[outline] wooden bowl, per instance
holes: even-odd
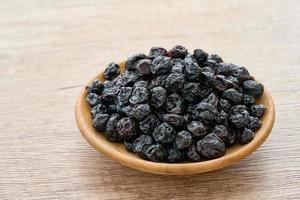
[[[75,113],[77,124],[84,138],[95,148],[110,158],[122,164],[132,168],[148,172],[159,174],[178,175],[182,175],[200,173],[216,170],[227,166],[245,157],[257,149],[266,139],[269,135],[273,126],[275,118],[275,110],[272,98],[266,88],[263,94],[258,100],[258,104],[259,102],[267,107],[266,111],[261,119],[262,121],[262,127],[257,131],[253,140],[249,143],[245,145],[234,145],[233,147],[227,148],[227,151],[225,155],[219,158],[207,161],[199,162],[170,163],[159,163],[143,160],[133,153],[129,152],[125,149],[123,144],[110,142],[106,140],[105,136],[95,130],[92,126],[92,120],[90,112],[91,108],[86,101],[87,92],[84,88],[77,100]],[[89,81],[89,83],[96,79],[104,80],[103,71]],[[122,70],[124,68],[124,62],[119,64]]]

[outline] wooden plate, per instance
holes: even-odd
[[[222,157],[212,160],[200,162],[190,162],[171,164],[173,163],[159,163],[143,160],[133,153],[129,152],[125,149],[123,144],[108,142],[104,135],[96,131],[92,126],[92,120],[90,112],[90,107],[86,101],[87,91],[83,88],[81,93],[77,100],[75,113],[77,125],[85,139],[95,148],[110,158],[122,164],[135,169],[158,174],[181,175],[200,173],[216,170],[227,166],[245,157],[257,149],[266,139],[269,135],[273,126],[275,118],[275,110],[273,101],[271,96],[266,87],[263,94],[257,101],[267,107],[266,111],[261,119],[262,121],[262,127],[257,131],[254,139],[249,143],[245,145],[234,145],[233,147],[227,148],[226,154]],[[104,80],[103,71],[87,83],[89,83],[96,79]],[[124,62],[119,63],[121,69],[124,69]]]

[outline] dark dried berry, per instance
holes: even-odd
[[[139,60],[145,59],[148,57],[144,54],[140,53],[137,53],[128,58],[125,64],[125,69],[128,70],[134,70],[136,69],[136,65]]]
[[[204,100],[203,98],[203,102],[205,102],[211,104],[217,108],[218,104],[218,97],[213,93],[209,94]]]
[[[125,139],[129,139],[135,135],[136,134],[134,121],[129,118],[125,117],[125,118],[120,119],[117,124],[117,132]]]
[[[171,73],[184,73],[185,64],[184,60],[180,59],[173,59],[174,64],[171,70]]]
[[[123,86],[133,86],[134,83],[139,79],[139,75],[136,73],[135,72],[126,70],[123,75],[123,80],[124,78],[123,82],[124,80]]]
[[[237,83],[236,85],[235,80],[230,79],[222,75],[217,75],[212,77],[212,81],[211,79],[210,82],[211,86],[215,88],[217,91],[222,92],[229,88],[235,88],[237,87]]]
[[[104,86],[102,82],[99,80],[97,79],[95,80],[90,84],[86,86],[86,89],[88,93],[93,93],[101,95],[100,94],[102,93]]]
[[[247,69],[245,67],[241,67],[236,65],[233,65],[232,70],[232,75],[234,76],[240,81],[248,80],[252,78],[249,73]]]
[[[192,135],[187,131],[182,131],[178,132],[175,138],[175,144],[178,149],[183,149],[187,148],[191,146],[193,141],[192,140]]]
[[[117,86],[112,86],[108,88],[106,88],[104,89],[102,95],[102,97],[103,101],[108,102],[116,101],[114,100],[117,99],[117,96],[119,92],[120,88]]]
[[[147,88],[148,86],[148,82],[146,81],[138,81],[134,83],[133,88],[139,87],[143,87]]]
[[[243,89],[244,93],[252,96],[256,98],[262,95],[264,91],[264,88],[262,84],[255,82],[257,81],[252,80],[248,80],[243,83]]]
[[[104,131],[106,127],[106,125],[109,119],[109,115],[107,114],[97,114],[93,120],[93,124],[92,124],[95,129],[100,132]]]
[[[145,152],[146,154],[146,149],[152,145],[153,144],[153,140],[151,136],[147,135],[142,135],[140,136],[136,139],[134,140],[133,145],[133,151],[139,156],[143,158],[146,158]]]
[[[149,85],[149,89],[154,88],[152,87],[157,87],[159,86],[164,87],[167,76],[168,75],[161,75],[157,77],[153,79],[152,79]]]
[[[217,158],[223,156],[226,152],[225,145],[221,139],[217,136],[215,134],[211,133],[212,134],[209,134],[202,139],[197,142],[197,150],[205,157],[209,159],[212,159]]]
[[[201,49],[195,49],[194,52],[193,56],[199,65],[200,65],[205,62],[207,61],[208,54],[204,51]]]
[[[114,142],[118,142],[122,141],[122,139],[121,134],[120,136],[116,129],[117,127],[117,123],[119,119],[119,116],[117,115],[112,115],[109,119],[106,125],[106,131],[105,129],[106,138],[110,141]]]
[[[146,149],[145,153],[148,159],[152,161],[159,162],[163,161],[166,155],[165,149],[159,144],[154,144],[152,145]]]
[[[149,57],[154,58],[158,56],[167,56],[168,54],[167,50],[161,47],[153,47],[151,49],[150,48]]]
[[[206,135],[207,133],[207,128],[202,122],[198,121],[191,121],[190,124],[189,123],[187,127],[188,129],[194,136],[198,137],[202,137]]]
[[[93,107],[101,103],[101,96],[97,94],[93,93],[89,93],[86,98],[86,100],[91,107]]]
[[[125,106],[120,106],[118,109],[119,112],[124,114],[124,115],[128,117],[132,117],[133,116],[132,113],[133,106],[132,105],[129,105]]]
[[[108,64],[104,72],[104,76],[106,80],[112,80],[120,74],[120,68],[118,64],[111,62],[113,63]]]
[[[222,63],[223,61],[223,60],[219,55],[215,54],[212,54],[208,56],[208,60],[213,60],[217,62],[218,63]]]
[[[156,116],[152,114],[153,115],[150,115],[143,120],[144,121],[139,122],[139,126],[141,131],[146,134],[150,134],[157,125],[159,125],[159,121],[157,117]]]
[[[173,62],[171,59],[171,58],[164,56],[159,56],[155,58],[152,62],[153,67],[151,68],[151,72],[156,75],[159,75],[167,73],[172,67],[174,63]]]
[[[179,95],[176,93],[174,93],[170,95],[167,98],[166,103],[167,111],[170,113],[179,114],[183,113],[185,109],[184,110],[184,105],[183,98]]]
[[[172,48],[169,52],[170,57],[175,58],[183,58],[181,59],[186,58],[184,57],[188,54],[188,50],[184,47],[180,45],[176,45],[176,46]]]
[[[130,152],[133,152],[133,142],[132,141],[124,140],[125,149]]]
[[[221,110],[225,110],[223,111],[228,112],[231,107],[231,104],[226,99],[220,98],[218,102],[218,109]]]
[[[179,162],[185,159],[185,155],[184,152],[176,148],[172,147],[168,149],[167,150],[167,155],[166,160],[169,162],[174,163]]]
[[[248,124],[246,126],[247,128],[253,130],[251,131],[255,131],[258,130],[261,126],[262,124],[260,120],[259,119],[259,118],[251,116],[249,118]]]
[[[172,143],[174,141],[175,135],[173,127],[169,125],[170,124],[163,122],[165,123],[163,123],[156,127],[155,128],[152,134],[155,140],[160,143]]]
[[[180,73],[170,73],[167,78],[166,81],[165,85],[166,89],[170,92],[176,92],[180,90],[184,85],[185,81],[185,77],[184,74]]]
[[[121,87],[120,90],[119,94],[117,98],[119,106],[120,104],[121,106],[126,104],[129,103],[129,99],[130,99],[132,92],[132,87]]]
[[[216,119],[216,122],[219,124],[223,125],[228,126],[228,115],[225,111],[221,110],[219,113],[219,114]]]
[[[239,143],[244,144],[246,144],[253,140],[254,136],[254,132],[252,130],[245,128],[238,137],[239,141]]]
[[[193,145],[188,148],[187,151],[187,155],[190,160],[195,161],[200,161],[204,160],[203,156],[198,152],[196,145],[193,144]]]
[[[219,67],[220,64],[213,60],[207,60],[207,61],[203,63],[204,68],[205,67],[208,67],[212,69],[214,72],[215,73],[217,74]]]
[[[243,97],[243,104],[248,105],[246,106],[250,106],[254,104],[255,104],[255,98],[254,97],[250,95],[244,94]]]
[[[244,105],[238,105],[233,107],[232,107],[229,114],[229,119],[232,124],[237,128],[242,128],[246,126],[248,124],[250,115],[249,114],[249,113]]]
[[[227,129],[224,125],[218,125],[214,127],[213,133],[216,135],[226,144],[228,140],[229,133]]]
[[[91,113],[93,118],[98,114],[106,114],[107,112],[107,110],[106,106],[101,103],[98,104],[92,108]]]
[[[176,114],[164,114],[162,115],[162,119],[165,123],[166,122],[174,127],[177,127],[178,128],[184,125],[185,121],[185,119],[183,118],[184,117]]]
[[[147,88],[143,87],[135,87],[133,91],[130,99],[129,100],[130,103],[134,105],[136,104],[145,102],[149,100],[149,90],[148,92]]]
[[[242,102],[243,98],[243,95],[236,90],[231,88],[232,89],[228,89],[223,92],[222,96],[223,98],[228,100],[229,101],[234,104],[238,104]]]
[[[144,59],[139,61],[138,60],[136,67],[138,74],[142,76],[144,78],[148,78],[152,75],[151,68],[153,68],[152,63],[153,62],[149,59]]]
[[[184,59],[185,65],[184,72],[186,80],[193,81],[199,81],[201,77],[201,71],[202,71],[200,67],[198,65],[196,61],[191,58],[186,58]]]
[[[151,98],[150,102],[151,106],[156,107],[154,108],[159,108],[165,104],[167,97],[167,93],[166,89],[163,89],[165,88],[158,86],[160,87],[155,87],[151,89],[150,94],[151,92]]]
[[[196,102],[200,100],[202,96],[201,89],[197,83],[191,82],[186,82],[184,85],[184,86],[181,91],[182,93],[182,97],[186,100],[190,102]]]
[[[265,111],[266,110],[266,106],[265,106],[261,104],[259,104],[251,106],[250,110],[251,114],[257,117],[261,117]]]
[[[149,105],[147,104],[137,104],[139,105],[135,105],[132,110],[132,115],[136,120],[140,121],[151,113],[151,109]]]
[[[196,118],[201,120],[203,122],[207,124],[209,124],[215,121],[216,117],[217,117],[218,113],[217,109],[212,105],[208,103],[204,102],[201,102],[195,106],[193,111],[192,112],[193,116],[194,114]]]

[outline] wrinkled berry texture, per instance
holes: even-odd
[[[99,133],[104,135],[108,141],[124,143],[124,148],[144,159],[156,162],[166,162],[175,163],[187,161],[198,162],[218,158],[226,154],[226,148],[238,144],[247,144],[254,139],[256,131],[263,125],[261,119],[268,108],[264,105],[256,103],[257,99],[264,93],[264,86],[260,83],[256,82],[245,67],[226,62],[218,54],[210,54],[199,48],[189,53],[187,49],[179,44],[169,50],[159,47],[150,48],[149,54],[137,53],[128,58],[125,63],[125,69],[113,62],[108,64],[103,74],[104,81],[96,79],[86,86],[86,101],[90,108],[92,125]]]

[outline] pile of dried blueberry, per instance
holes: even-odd
[[[178,45],[169,51],[159,47],[153,47],[148,55],[138,53],[128,58],[125,64],[125,71],[121,72],[119,64],[109,63],[104,72],[105,81],[95,80],[86,87],[88,94],[86,99],[91,107],[93,126],[96,130],[106,135],[107,139],[112,142],[123,142],[127,150],[135,153],[142,158],[157,162],[178,162],[186,160],[201,161],[217,158],[225,154],[226,148],[237,143],[242,144],[249,143],[254,137],[255,133],[261,126],[260,118],[266,109],[264,105],[256,104],[256,98],[263,94],[264,86],[253,79],[245,67],[223,62],[222,58],[214,53],[210,55],[201,49],[196,49],[193,53],[189,53],[185,47]]]

